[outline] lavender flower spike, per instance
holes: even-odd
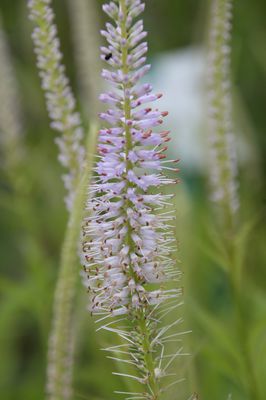
[[[91,297],[90,311],[94,314],[101,315],[100,320],[117,317],[101,328],[117,333],[126,343],[115,348],[116,353],[128,354],[128,358],[120,360],[130,365],[128,373],[119,375],[131,378],[145,386],[140,389],[141,393],[132,394],[132,398],[158,399],[163,390],[160,379],[165,378],[167,369],[177,354],[171,355],[171,362],[163,363],[162,353],[164,348],[163,334],[169,331],[179,320],[167,327],[161,327],[157,315],[161,317],[173,307],[177,306],[176,298],[182,291],[172,287],[165,288],[167,281],[175,281],[179,274],[171,257],[171,253],[175,246],[175,241],[169,228],[169,221],[173,219],[171,212],[161,211],[168,205],[172,195],[166,195],[153,191],[161,186],[178,182],[163,175],[164,169],[178,171],[178,169],[167,166],[164,153],[169,132],[153,128],[160,127],[167,112],[161,112],[145,105],[160,98],[162,94],[153,94],[151,84],[139,84],[140,80],[150,68],[146,63],[147,42],[141,42],[146,36],[142,21],[134,22],[135,18],[144,10],[144,4],[139,0],[121,0],[103,5],[103,9],[114,21],[114,25],[107,23],[105,30],[101,32],[108,42],[108,46],[101,48],[102,58],[111,68],[103,70],[102,75],[114,88],[99,98],[111,108],[99,115],[106,127],[99,131],[99,160],[96,167],[97,177],[91,188],[91,192],[87,207],[90,214],[84,224],[83,258],[86,280]],[[117,320],[122,321],[122,327],[113,327]],[[132,366],[137,370],[136,377],[132,372]]]

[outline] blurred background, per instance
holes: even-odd
[[[233,301],[226,272],[219,257],[219,233],[212,220],[211,206],[208,196],[208,178],[206,126],[206,96],[204,82],[206,67],[206,42],[209,2],[205,0],[149,0],[144,14],[145,26],[149,34],[150,57],[153,67],[148,77],[156,91],[163,92],[162,108],[170,111],[168,122],[173,139],[168,155],[181,159],[181,184],[176,188],[177,230],[181,268],[184,273],[185,303],[181,311],[184,319],[184,330],[193,330],[185,337],[184,349],[191,354],[180,362],[180,375],[187,379],[176,388],[176,399],[186,399],[195,392],[200,400],[225,400],[232,393],[232,400],[256,400],[250,397],[247,380],[250,372],[243,367],[243,358],[248,357],[254,372],[254,384],[261,400],[266,398],[266,245],[265,211],[266,189],[265,183],[266,167],[266,54],[265,50],[266,30],[266,0],[235,0],[232,48],[232,71],[235,129],[237,138],[239,163],[241,231],[238,238],[239,247],[244,266],[242,292],[245,309],[243,330],[247,345],[244,355],[234,328],[235,321]],[[17,90],[11,110],[19,121],[20,145],[18,169],[10,175],[6,160],[11,154],[5,155],[4,136],[9,134],[0,130],[0,208],[0,394],[4,400],[38,400],[44,398],[47,340],[51,321],[53,296],[58,270],[61,246],[67,221],[67,214],[63,200],[65,194],[61,178],[62,170],[57,161],[57,148],[54,142],[55,134],[50,128],[35,62],[31,37],[32,25],[28,19],[26,2],[21,0],[0,0],[1,28],[5,33],[9,48]],[[74,383],[74,399],[114,399],[113,390],[122,386],[120,380],[111,375],[114,366],[99,349],[110,339],[95,334],[93,322],[85,310],[85,302],[81,295],[80,306],[77,310],[78,339]],[[54,0],[53,4],[67,72],[80,107],[86,127],[89,123],[90,107],[82,102],[82,89],[75,57],[74,39],[70,8],[66,0]],[[104,24],[100,1],[87,0],[98,10],[100,27]],[[89,50],[96,59],[100,56],[88,39]],[[0,108],[6,99],[1,90]]]

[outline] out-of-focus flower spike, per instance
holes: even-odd
[[[81,0],[68,0],[68,3],[72,25],[74,44],[78,76],[78,81],[80,88],[83,109],[88,115],[90,121],[95,121],[99,108],[100,103],[98,98],[101,88],[101,81],[99,77],[99,71],[101,67],[99,56],[99,51],[100,43],[98,31],[99,31],[99,23],[98,12],[95,1]]]
[[[60,44],[57,35],[57,30],[54,24],[54,14],[51,8],[51,0],[30,0],[28,4],[31,18],[35,24],[33,35],[38,66],[46,99],[47,107],[52,123],[52,127],[61,132],[63,136],[56,138],[60,151],[59,160],[69,171],[63,178],[68,194],[66,201],[70,214],[61,256],[59,275],[55,291],[52,327],[49,337],[48,352],[47,379],[46,387],[48,400],[68,400],[73,396],[72,385],[72,372],[74,352],[73,338],[74,334],[74,307],[77,291],[77,275],[75,269],[77,262],[77,246],[80,235],[80,229],[88,181],[90,181],[92,166],[92,158],[88,152],[86,159],[86,167],[84,163],[84,147],[82,143],[84,133],[81,125],[80,116],[76,111],[75,102],[68,80],[65,75],[65,69],[61,62]],[[90,153],[94,150],[95,126],[91,123],[90,132]]]
[[[207,80],[208,88],[209,139],[210,155],[210,179],[212,190],[212,200],[218,205],[221,219],[228,229],[233,231],[236,221],[236,216],[239,205],[237,175],[237,165],[236,148],[232,116],[232,99],[230,73],[230,66],[232,11],[232,0],[214,0],[211,4],[211,8],[209,34],[209,39]]]
[[[32,36],[34,42],[37,59],[37,65],[40,71],[40,75],[42,82],[42,86],[45,93],[46,102],[49,115],[52,122],[51,126],[63,134],[56,139],[60,152],[59,159],[61,163],[69,172],[63,178],[68,194],[66,200],[67,207],[70,211],[73,203],[76,189],[84,162],[85,153],[82,144],[83,137],[84,135],[79,113],[75,111],[76,103],[70,87],[69,82],[65,74],[65,69],[61,62],[62,56],[60,49],[60,43],[57,34],[57,29],[54,23],[54,14],[51,5],[51,0],[28,0],[28,5],[30,12],[30,18],[34,21],[35,27]]]
[[[23,126],[22,122],[19,91],[18,91],[16,79],[10,52],[6,36],[3,28],[1,16],[0,17],[0,99],[1,106],[0,109],[0,139],[2,158],[6,171],[10,178],[16,186],[19,185],[18,179],[19,179],[18,169],[21,168],[21,162],[25,155],[25,151],[22,138],[23,136]]]

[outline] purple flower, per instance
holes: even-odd
[[[168,131],[153,130],[161,125],[168,112],[161,112],[156,108],[146,107],[146,103],[157,101],[162,95],[152,93],[152,87],[148,84],[140,84],[140,80],[151,67],[143,64],[146,62],[147,43],[142,41],[146,36],[142,21],[134,22],[134,18],[144,10],[144,4],[139,0],[127,0],[103,5],[103,10],[115,21],[115,25],[106,24],[106,30],[100,31],[108,43],[108,47],[101,47],[101,57],[111,68],[102,70],[102,77],[113,86],[112,90],[100,96],[100,100],[111,108],[99,115],[107,126],[99,131],[99,144],[98,148],[100,159],[95,169],[98,175],[94,183],[88,207],[91,216],[87,219],[84,231],[85,239],[83,244],[85,269],[88,275],[87,284],[92,294],[91,312],[96,313],[110,313],[114,315],[126,314],[146,305],[160,304],[165,300],[176,296],[176,290],[162,290],[160,284],[176,276],[175,267],[170,256],[174,240],[171,236],[168,223],[174,216],[157,212],[165,207],[172,196],[154,193],[160,186],[175,183],[173,179],[165,177],[161,172],[165,169],[179,170],[167,166],[164,153],[167,148],[164,144],[169,141]],[[159,284],[156,289],[147,290],[147,284]]]

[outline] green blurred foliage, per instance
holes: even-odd
[[[207,192],[206,177],[188,175],[182,170],[183,184],[177,188],[177,230],[180,243],[180,256],[184,270],[185,304],[183,310],[186,328],[193,331],[186,339],[185,348],[189,348],[191,355],[182,366],[188,381],[177,388],[176,399],[183,399],[196,391],[202,400],[225,400],[230,392],[233,400],[256,400],[249,396],[250,371],[245,368],[246,356],[255,371],[255,384],[262,400],[266,398],[265,372],[266,368],[266,246],[265,214],[266,132],[266,54],[265,49],[266,27],[265,23],[266,5],[265,0],[235,0],[233,38],[233,78],[236,95],[236,118],[239,129],[247,137],[254,151],[252,161],[241,170],[241,229],[238,240],[238,250],[243,260],[243,279],[241,289],[241,323],[237,320],[234,300],[224,258],[221,235],[212,219]],[[54,133],[50,130],[32,48],[30,23],[27,17],[26,2],[21,0],[1,0],[0,8],[12,53],[21,95],[25,126],[26,163],[21,166],[22,187],[16,191],[3,168],[0,173],[0,243],[1,265],[0,290],[0,388],[1,398],[8,400],[22,399],[35,400],[44,398],[47,339],[50,327],[53,293],[57,275],[61,245],[68,217],[63,204],[64,191],[60,176],[62,171],[57,161],[57,149],[54,143]],[[145,13],[146,27],[148,31],[151,54],[174,50],[193,44],[202,44],[205,39],[208,15],[208,0],[149,0]],[[75,371],[75,399],[112,399],[112,391],[123,385],[120,379],[111,375],[114,366],[99,349],[111,339],[95,332],[94,325],[85,311],[85,300],[82,294],[77,312],[78,341]],[[75,74],[70,24],[64,0],[54,0],[54,5],[67,71],[75,89],[78,78]]]

